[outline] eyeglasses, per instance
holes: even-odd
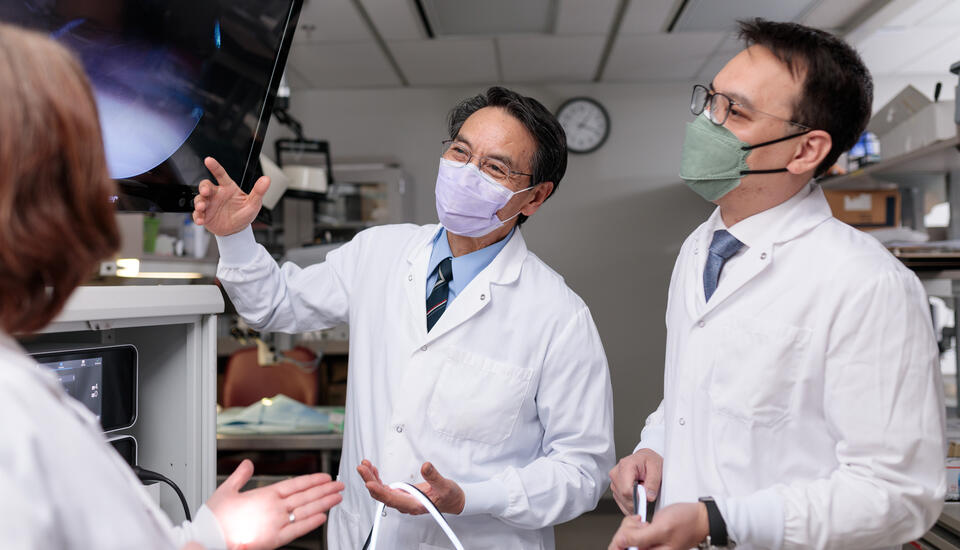
[[[690,106],[691,113],[698,116],[706,110],[709,120],[714,124],[720,126],[726,122],[731,113],[737,115],[737,109],[742,109],[767,116],[801,128],[808,131],[813,129],[805,125],[748,107],[719,92],[713,91],[702,85],[698,84],[693,87]]]
[[[506,163],[497,159],[485,156],[478,159],[478,166],[481,171],[498,183],[505,185],[509,180],[515,176],[523,176],[532,177],[532,174],[512,170]],[[461,141],[455,140],[442,140],[443,149],[441,156],[449,162],[462,167],[471,161],[473,154],[469,147]]]

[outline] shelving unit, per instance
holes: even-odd
[[[869,165],[846,175],[829,178],[819,181],[823,189],[856,190],[899,188],[901,192],[903,222],[914,229],[923,230],[923,218],[925,209],[924,196],[929,187],[940,185],[945,186],[946,199],[958,208],[951,208],[951,218],[947,237],[951,239],[960,239],[960,135],[949,139],[937,141],[919,149]]]

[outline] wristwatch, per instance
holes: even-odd
[[[725,522],[713,497],[702,497],[698,500],[706,505],[709,527],[709,533],[705,540],[698,545],[698,548],[702,550],[711,550],[715,548],[733,548],[737,545],[729,539]]]

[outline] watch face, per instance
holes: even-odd
[[[610,121],[606,110],[596,101],[589,98],[582,97],[568,100],[559,108],[557,117],[566,134],[568,150],[575,153],[587,153],[598,149],[608,137],[610,129]]]

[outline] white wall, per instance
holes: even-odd
[[[604,343],[614,383],[618,456],[632,451],[646,415],[656,407],[662,395],[666,291],[675,257],[685,236],[710,214],[711,207],[683,186],[677,175],[685,122],[690,119],[687,104],[691,84],[519,86],[517,90],[537,98],[554,111],[564,99],[577,95],[591,95],[607,107],[613,121],[609,141],[597,152],[583,156],[572,155],[560,189],[522,229],[532,251],[560,273],[590,307]],[[309,137],[330,140],[334,161],[389,160],[399,161],[411,177],[414,209],[409,218],[418,223],[436,223],[433,192],[442,139],[446,139],[446,114],[458,100],[483,90],[481,86],[466,88],[313,91],[293,92],[292,111],[303,124]],[[267,140],[284,133],[274,121]]]

